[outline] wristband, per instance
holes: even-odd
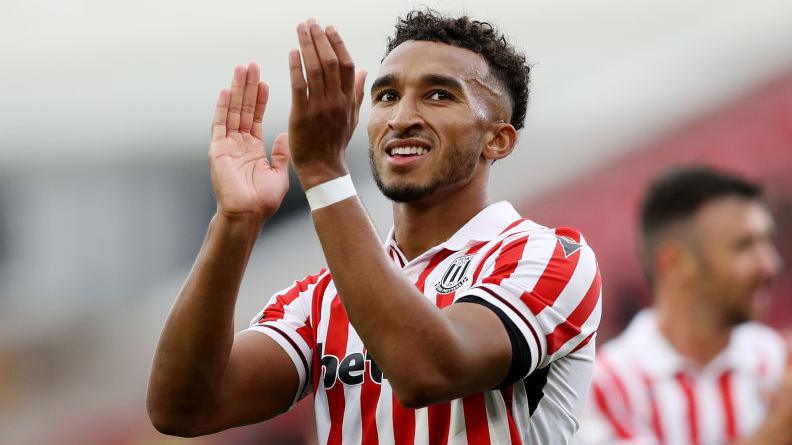
[[[350,174],[330,180],[312,187],[305,192],[311,211],[313,211],[331,205],[348,198],[357,195]]]

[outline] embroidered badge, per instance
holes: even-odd
[[[473,255],[464,255],[454,260],[451,264],[435,287],[438,293],[448,293],[458,290],[468,279],[466,273],[472,259]]]

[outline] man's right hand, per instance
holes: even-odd
[[[290,158],[286,133],[281,134],[274,140],[271,164],[267,159],[263,140],[262,123],[268,97],[268,85],[260,80],[260,69],[256,63],[252,62],[245,66],[239,66],[235,68],[230,90],[225,89],[220,92],[214,116],[209,156],[212,181],[218,204],[218,214],[231,219],[247,218],[262,221],[270,217],[279,207],[288,189],[288,167]]]
[[[289,142],[285,133],[276,138],[272,152],[272,163],[268,162],[263,144],[262,123],[268,92],[267,84],[259,81],[259,66],[251,62],[247,67],[236,66],[231,88],[220,92],[213,125],[209,156],[212,180],[217,199],[217,213],[212,220],[195,264],[170,311],[157,347],[149,380],[147,407],[152,424],[163,433],[184,436],[204,435],[232,427],[258,422],[275,416],[290,407],[298,389],[299,373],[287,353],[271,338],[256,332],[244,332],[234,336],[234,308],[242,278],[262,223],[277,210],[288,188]]]

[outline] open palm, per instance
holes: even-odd
[[[252,62],[245,67],[239,66],[235,67],[231,90],[225,89],[220,92],[216,107],[209,153],[212,181],[218,204],[218,211],[229,217],[242,217],[269,218],[279,207],[288,189],[288,169],[289,159],[288,138],[286,134],[280,134],[273,143],[271,163],[267,159],[262,132],[262,121],[268,98],[268,86],[259,80],[260,72],[258,65]]]

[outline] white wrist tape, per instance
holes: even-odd
[[[333,204],[353,196],[357,195],[350,175],[348,175],[333,179],[317,185],[309,189],[305,192],[311,210],[313,211]]]

